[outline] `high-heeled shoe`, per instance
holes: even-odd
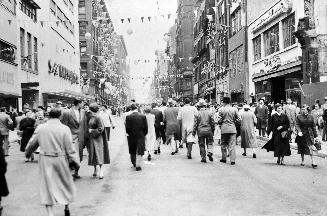
[[[103,179],[104,177],[103,171],[101,170],[100,169],[99,175],[99,179]]]

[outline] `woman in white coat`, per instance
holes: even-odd
[[[257,123],[257,119],[254,113],[250,111],[250,106],[248,105],[244,105],[244,112],[242,112],[240,116],[241,118],[241,148],[243,148],[245,152],[241,155],[245,156],[247,155],[246,150],[248,148],[252,148],[253,154],[253,158],[256,158],[256,154],[255,150],[258,146],[257,145],[255,130],[255,126]]]
[[[145,138],[145,141],[146,149],[148,153],[148,161],[152,160],[151,159],[151,152],[154,151],[154,146],[156,141],[155,126],[155,116],[149,112],[151,112],[151,109],[148,107],[147,106],[144,110],[144,113],[146,117],[148,126],[148,133]]]
[[[75,193],[75,188],[69,167],[78,166],[79,162],[77,154],[72,147],[72,136],[69,128],[61,123],[59,119],[61,115],[61,108],[53,108],[49,114],[50,119],[45,123],[38,126],[28,144],[25,153],[28,159],[34,151],[40,146],[40,157],[39,161],[40,171],[40,190],[41,204],[45,206],[49,216],[53,216],[53,206],[57,203],[65,205],[65,216],[70,216],[68,204],[73,200]]]

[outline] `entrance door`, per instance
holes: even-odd
[[[272,99],[275,103],[280,103],[282,99],[284,102],[286,98],[285,83],[285,77],[276,77],[271,79],[272,81],[272,87],[271,91]]]

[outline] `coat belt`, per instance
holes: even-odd
[[[52,157],[60,157],[68,155],[64,152],[48,152],[40,151],[40,155]]]

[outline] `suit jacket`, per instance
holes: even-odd
[[[221,126],[221,134],[225,134],[230,133],[235,134],[237,133],[236,124],[238,124],[239,125],[241,120],[240,119],[237,108],[232,107],[229,105],[222,107],[218,110],[218,124],[222,125]]]
[[[10,116],[5,113],[0,113],[0,135],[9,135],[9,128],[12,126],[13,122],[10,117]]]
[[[297,114],[296,107],[293,105],[289,106],[288,105],[284,106],[284,112],[288,118],[291,125],[295,125],[296,123],[296,118]]]
[[[258,124],[262,126],[262,127],[266,127],[267,125],[267,123],[269,111],[267,107],[268,106],[263,105],[261,108],[260,105],[256,107],[255,112],[256,118],[257,116]]]
[[[196,132],[197,132],[199,137],[211,134],[213,135],[215,128],[213,115],[211,111],[204,109],[206,108],[201,108],[199,112],[195,115],[194,122],[194,126],[193,133],[194,137]]]
[[[155,117],[155,128],[160,128],[161,124],[162,121],[163,123],[163,114],[160,110],[156,109],[152,109],[151,112]]]
[[[86,115],[84,110],[82,108],[80,111],[80,117],[79,122],[72,107],[71,109],[64,111],[62,115],[61,120],[62,123],[70,128],[72,135],[73,143],[79,145],[77,146],[76,147],[76,151],[80,151],[79,152],[80,157],[82,157],[83,149],[86,143],[86,135],[88,135],[88,124]]]

